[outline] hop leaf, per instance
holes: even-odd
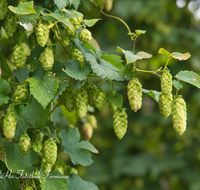
[[[120,139],[124,136],[125,132],[126,133],[128,121],[127,120],[127,115],[125,111],[125,108],[119,109],[118,107],[113,116],[113,122],[114,130],[119,140]]]
[[[0,0],[0,20],[3,20],[5,17],[7,13],[8,9],[8,5],[6,0]]]
[[[104,91],[101,89],[99,88],[95,90],[93,96],[94,104],[96,108],[100,111],[104,108],[106,101],[106,95]]]
[[[84,56],[83,56],[81,51],[76,48],[73,48],[71,51],[71,59],[74,60],[78,60],[81,66],[81,70],[85,64]]]
[[[172,76],[169,71],[168,69],[165,69],[162,74],[161,81],[161,90],[164,94],[168,94],[172,92]]]
[[[108,104],[110,111],[114,112],[113,113],[117,110],[117,106],[112,103],[108,97],[107,101],[108,99]]]
[[[43,47],[46,45],[49,38],[49,32],[48,25],[45,23],[39,22],[36,28],[35,32],[37,41],[40,46]]]
[[[18,88],[15,90],[15,100],[20,101],[21,101],[25,100],[28,96],[28,92],[25,86],[24,85],[20,85],[16,87]]]
[[[92,36],[90,31],[86,29],[84,29],[79,33],[79,37],[78,35],[80,41],[84,42],[85,43],[90,43],[91,39],[92,41]]]
[[[27,155],[30,150],[31,146],[31,140],[27,133],[26,133],[22,135],[21,134],[19,141],[19,149],[22,155]]]
[[[137,112],[137,110],[141,108],[142,102],[142,86],[138,80],[137,78],[132,78],[129,82],[127,87],[128,89],[127,88],[127,93],[129,101],[130,106],[133,111]]]
[[[52,49],[47,47],[44,52],[40,55],[39,60],[41,62],[42,66],[45,71],[51,71],[53,66],[54,62],[53,50]]]
[[[186,104],[184,100],[181,95],[177,95],[176,97],[175,95],[172,105],[172,113],[173,127],[178,134],[181,135],[185,132],[186,128],[187,115]]]
[[[8,12],[6,18],[5,16],[4,24],[4,28],[6,32],[7,35],[11,37],[12,37],[15,32],[17,28],[17,23],[16,16],[13,12],[9,11]]]
[[[161,92],[159,96],[159,101],[158,103],[160,112],[162,115],[165,120],[171,113],[172,98],[172,94],[171,93],[165,94]]]
[[[66,92],[64,97],[64,101],[65,109],[69,111],[70,112],[72,112],[75,108],[75,104],[76,90],[74,86],[69,86],[66,88]]]

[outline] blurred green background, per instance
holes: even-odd
[[[99,154],[93,156],[94,163],[90,166],[86,168],[78,167],[79,173],[83,179],[93,182],[102,190],[200,190],[200,119],[199,115],[200,97],[200,90],[189,84],[183,83],[184,88],[178,92],[183,96],[187,104],[188,119],[186,132],[181,136],[177,135],[173,128],[171,116],[164,120],[159,111],[157,102],[153,100],[149,95],[143,93],[143,104],[141,109],[136,114],[131,110],[127,100],[126,89],[115,86],[115,90],[123,94],[124,98],[123,107],[127,108],[128,120],[128,130],[122,140],[118,140],[114,132],[112,122],[112,114],[106,107],[101,113],[95,112],[98,122],[98,127],[94,132],[91,142],[99,151]],[[137,65],[139,69],[155,70],[165,65],[166,59],[163,55],[158,54],[159,48],[164,48],[170,52],[191,53],[191,58],[186,61],[171,60],[168,67],[174,77],[180,70],[192,70],[198,74],[200,69],[200,1],[168,0],[114,0],[112,10],[106,13],[122,18],[128,24],[132,31],[136,29],[146,30],[146,34],[140,36],[136,44],[135,52],[144,51],[153,55],[151,59],[137,61]],[[89,10],[82,5],[78,10],[83,13],[87,19],[96,18],[102,18],[96,25],[90,28],[94,38],[96,39],[102,51],[112,54],[118,54],[124,56],[116,51],[116,47],[118,46],[126,50],[132,50],[133,45],[125,27],[122,23],[115,19],[106,17],[99,12],[99,10],[93,7]],[[144,89],[151,89],[160,91],[160,80],[156,75],[146,74],[137,75]],[[109,82],[106,82],[100,85],[108,94],[110,90]],[[128,81],[119,84],[126,86]]]

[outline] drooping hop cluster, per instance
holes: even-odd
[[[54,138],[50,138],[48,139],[44,142],[43,149],[44,154],[46,161],[50,164],[54,165],[56,161],[57,157],[57,147],[56,142],[52,139]]]
[[[42,157],[41,166],[45,174],[48,175],[51,170],[53,166],[53,164],[51,164],[48,162],[47,161],[45,157]]]
[[[122,138],[126,132],[128,123],[127,119],[127,115],[125,111],[125,108],[119,109],[118,107],[117,109],[113,115],[113,122],[114,130],[118,138],[118,139],[122,139]]]
[[[79,36],[78,36],[80,41],[81,41],[85,43],[90,43],[90,42],[92,39],[92,35],[90,31],[86,29],[82,29],[84,30],[80,31]]]
[[[76,90],[74,86],[71,85],[66,88],[66,92],[64,96],[64,101],[65,109],[69,111],[70,112],[72,112],[75,108],[75,104]]]
[[[69,38],[67,36],[63,35],[61,38],[61,44],[65,49],[69,46],[70,42]]]
[[[168,69],[165,69],[162,74],[161,79],[161,91],[165,94],[171,93],[172,91],[172,76],[169,71]]]
[[[129,82],[127,88],[127,94],[131,108],[133,111],[137,112],[137,110],[141,108],[142,102],[142,86],[137,78],[132,78]]]
[[[106,101],[106,95],[104,91],[102,89],[98,88],[94,91],[93,98],[94,104],[96,108],[100,111],[104,108]]]
[[[32,33],[29,37],[28,39],[30,48],[32,49],[36,47],[38,45],[35,33]]]
[[[77,30],[81,28],[81,24],[83,20],[83,19],[84,18],[80,17],[75,18],[77,17],[72,17],[69,19],[73,26],[74,26],[75,30]]]
[[[12,37],[15,32],[17,28],[17,23],[16,16],[13,12],[9,11],[8,12],[6,18],[5,16],[4,24],[4,28],[6,32],[7,35],[11,37]]]
[[[85,140],[89,141],[91,138],[93,134],[93,129],[92,125],[88,122],[87,122],[83,124],[82,127],[82,133]]]
[[[14,139],[16,127],[17,122],[13,109],[14,111],[14,109],[13,105],[10,105],[7,110],[7,112],[3,120],[3,133],[7,141],[12,141],[13,137]]]
[[[82,117],[86,116],[88,103],[88,96],[86,90],[85,91],[84,87],[82,87],[77,91],[75,103],[75,108],[76,116],[80,117],[78,118],[84,118]]]
[[[22,69],[23,69],[23,68],[25,65],[26,64],[27,52],[26,48],[21,44],[17,44],[14,48],[13,55],[15,63],[17,67],[17,68]]]
[[[17,89],[15,91],[15,100],[20,101],[21,101],[25,100],[28,96],[28,92],[25,86],[26,85],[21,85],[17,86]]]
[[[186,104],[184,100],[181,95],[177,95],[176,97],[175,95],[172,105],[172,113],[173,127],[178,134],[181,135],[185,132],[186,128],[187,117],[187,113]]]
[[[32,143],[31,149],[36,152],[39,153],[40,153],[43,147],[42,143],[40,142],[35,141],[35,142]]]
[[[22,135],[21,134],[19,141],[19,149],[22,155],[27,155],[30,150],[31,146],[31,140],[27,133],[26,133]]]
[[[0,0],[0,20],[3,20],[5,17],[7,13],[8,9],[8,5],[6,0]]]
[[[48,25],[45,23],[39,22],[36,28],[35,32],[37,41],[40,46],[43,47],[47,44],[49,37],[49,32]]]
[[[42,66],[45,71],[51,71],[54,63],[54,58],[53,51],[52,49],[47,47],[41,55],[40,54],[39,61],[41,62]]]
[[[68,36],[74,36],[76,34],[75,29],[68,26],[66,26],[65,31]]]
[[[17,25],[17,29],[13,36],[14,39],[16,43],[21,43],[26,41],[27,39],[25,33],[26,31],[24,27],[19,24]]]
[[[81,51],[76,48],[73,48],[71,51],[71,59],[74,60],[78,60],[80,64],[81,68],[82,69],[85,64],[84,56],[83,56]]]
[[[162,115],[165,120],[171,113],[172,96],[172,94],[170,93],[166,94],[165,95],[162,91],[159,96],[159,101],[158,103],[160,112]]]
[[[28,186],[23,190],[33,190],[32,186]]]
[[[56,162],[55,166],[54,164],[53,170],[58,171],[62,174],[64,175],[65,171],[65,167],[64,169],[63,165],[59,164],[61,163]]]

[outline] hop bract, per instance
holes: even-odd
[[[54,63],[54,58],[53,51],[52,49],[47,47],[44,52],[40,55],[39,60],[41,62],[42,66],[45,71],[51,71]]]
[[[15,100],[20,101],[21,101],[25,100],[28,96],[28,92],[25,86],[24,85],[20,85],[16,87],[18,88],[15,90]]]
[[[31,140],[27,133],[26,133],[22,135],[21,134],[19,141],[19,149],[22,155],[27,155],[30,150],[31,146]]]
[[[0,0],[0,20],[3,20],[5,17],[7,13],[8,9],[8,5],[6,0]]]
[[[26,48],[21,44],[17,44],[14,48],[13,54],[15,63],[17,67],[17,68],[22,69],[24,68],[22,67],[24,67],[26,63],[27,53]]]
[[[79,34],[79,40],[85,43],[90,43],[91,39],[92,41],[92,36],[90,31],[86,29],[83,29]]]
[[[39,22],[36,28],[35,32],[37,41],[40,46],[43,47],[47,44],[49,37],[49,32],[48,25],[45,23]]]

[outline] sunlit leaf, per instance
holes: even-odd
[[[29,14],[36,13],[36,12],[33,7],[33,1],[29,2],[26,2],[20,3],[17,7],[9,6],[8,7],[10,10],[16,14],[25,14],[23,15]]]
[[[90,27],[94,25],[94,23],[95,25],[97,21],[102,20],[100,19],[84,19],[83,21],[86,26]]]
[[[173,80],[173,84],[176,89],[179,90],[183,88],[183,86],[179,81],[175,80]]]
[[[142,92],[145,93],[146,93],[150,96],[156,101],[158,102],[159,100],[159,94],[161,93],[155,90],[150,90],[142,89]]]
[[[171,54],[174,59],[176,59],[180,60],[180,61],[189,59],[191,55],[189,54],[191,53],[185,53],[183,54],[178,52],[175,52],[171,53]]]
[[[166,50],[164,48],[160,48],[158,52],[159,53],[165,55],[167,59],[170,58],[171,54]]]

